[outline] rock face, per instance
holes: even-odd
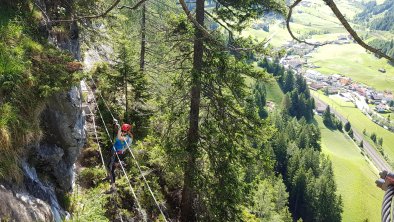
[[[73,166],[85,142],[86,136],[85,137],[84,127],[85,117],[81,108],[81,97],[80,88],[74,87],[67,93],[59,94],[51,98],[41,116],[45,135],[43,140],[39,145],[35,147],[34,151],[31,156],[31,161],[38,171],[54,176],[57,184],[63,191],[68,191],[72,189],[73,173]]]
[[[52,221],[54,220],[51,208],[48,204],[40,199],[32,197],[26,194],[20,193],[16,193],[5,188],[4,186],[0,185],[0,200],[2,200],[0,211],[0,221]]]
[[[63,194],[71,190],[74,178],[74,164],[86,139],[84,128],[85,120],[85,116],[81,107],[81,91],[79,87],[73,87],[70,91],[58,94],[49,99],[44,110],[40,115],[42,128],[44,135],[42,140],[29,145],[25,157],[21,164],[24,174],[24,185],[21,187],[15,187],[7,186],[7,188],[0,184],[0,221],[61,221],[67,218],[68,213],[63,210],[58,201],[56,194]],[[46,25],[40,28],[51,43],[64,50],[71,52],[76,60],[80,60],[80,54],[79,31],[77,23],[70,23],[69,28],[68,37],[57,38]],[[43,1],[37,0],[36,2],[40,7],[49,11],[59,3],[48,1]]]

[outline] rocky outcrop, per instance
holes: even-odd
[[[67,93],[59,94],[53,97],[47,104],[46,108],[41,114],[42,123],[45,135],[43,140],[39,145],[34,148],[34,151],[31,156],[31,161],[38,171],[54,176],[56,184],[64,191],[68,191],[72,189],[73,174],[73,166],[85,142],[86,136],[85,137],[84,127],[85,117],[81,108],[81,97],[80,88],[74,87]]]
[[[23,160],[21,164],[24,174],[24,185],[16,187],[0,185],[0,221],[61,221],[67,218],[68,213],[64,211],[60,205],[56,194],[61,195],[71,190],[74,178],[74,164],[86,139],[84,128],[85,117],[81,107],[81,92],[79,87],[73,87],[67,92],[57,94],[52,97],[46,102],[45,107],[40,116],[43,135],[42,140],[33,142],[26,149]],[[79,28],[76,22],[65,25],[66,32],[60,34],[53,31],[47,22],[43,22],[40,29],[43,37],[47,37],[51,43],[62,49],[70,52],[76,60],[80,60]],[[44,11],[51,12],[59,2],[35,0],[35,3],[41,7]],[[71,62],[66,68],[74,70],[76,66]]]
[[[2,185],[0,185],[0,198],[1,202],[0,213],[0,221],[53,221],[54,219],[51,208],[48,204],[40,199],[31,196],[25,193],[18,193],[11,191],[7,189]]]

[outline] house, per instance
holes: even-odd
[[[321,116],[324,112],[326,109],[323,105],[319,104],[317,104],[317,106],[315,110],[316,110],[317,114]]]
[[[336,87],[329,86],[328,88],[327,86],[325,90],[329,93],[328,94],[332,95],[333,94],[338,94],[340,91],[340,89]]]
[[[322,89],[325,85],[321,83],[313,82],[312,82],[309,87],[313,90],[317,91],[318,90]]]
[[[385,102],[388,103],[393,100],[394,100],[394,97],[392,93],[390,92],[385,91],[383,95],[382,101],[383,100],[387,101]]]
[[[372,92],[370,96],[370,98],[376,102],[380,102],[383,98],[383,94],[381,93]]]
[[[378,104],[375,108],[376,111],[380,113],[382,113],[386,111],[386,105],[382,104]]]
[[[351,78],[345,77],[340,77],[339,80],[340,84],[343,86],[349,85],[351,82]]]
[[[298,59],[293,59],[285,61],[286,64],[290,66],[289,67],[293,68],[294,69],[301,68],[304,63],[302,60]]]
[[[366,95],[366,91],[368,91],[364,88],[360,87],[356,89],[357,93],[360,95],[365,97]]]
[[[383,73],[387,72],[386,71],[384,68],[380,68],[377,70]]]

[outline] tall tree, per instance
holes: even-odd
[[[187,146],[186,144],[187,157],[184,171],[184,183],[182,193],[181,215],[180,220],[184,222],[191,222],[196,221],[195,209],[193,205],[195,197],[195,191],[194,191],[196,172],[196,162],[198,145],[199,135],[199,120],[201,88],[201,74],[203,63],[203,59],[204,47],[202,30],[195,26],[194,45],[193,68],[191,74],[190,106],[189,123],[189,128],[187,136]],[[205,0],[196,0],[196,20],[200,26],[204,27],[204,18],[205,14],[204,12]]]
[[[141,20],[141,41],[140,58],[140,71],[143,72],[145,71],[145,62],[146,44],[146,3],[143,3],[142,7],[141,11],[142,9],[141,15],[142,13]]]
[[[332,115],[330,110],[330,106],[327,106],[326,110],[323,113],[323,123],[329,128],[333,128],[335,127],[334,122],[332,118]]]

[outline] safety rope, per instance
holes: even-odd
[[[167,222],[167,220],[164,213],[163,212],[160,206],[151,189],[142,171],[140,166],[133,153],[129,145],[126,140],[125,140],[127,147],[131,154],[138,168],[140,173],[143,178],[143,179],[149,190],[151,195],[154,200],[155,203],[163,217],[166,222]]]
[[[166,217],[161,208],[154,194],[145,177],[138,162],[130,148],[130,145],[125,140],[128,149],[130,152],[135,162],[144,181],[147,186],[150,193],[156,205],[163,217],[166,222],[168,222],[167,221]],[[100,91],[99,90],[99,94],[104,103],[113,118],[113,115],[110,109],[102,95]],[[93,79],[90,77],[92,82],[96,88],[98,88],[97,87]],[[123,166],[121,164],[122,168],[123,170]],[[119,155],[116,153],[115,151],[116,155]],[[98,109],[98,106],[97,107]],[[103,121],[104,123],[104,120]],[[105,126],[105,123],[104,124]],[[112,143],[112,140],[111,141]],[[126,176],[127,178],[127,175]]]
[[[382,209],[381,216],[382,214],[381,221],[384,222],[389,222],[393,221],[391,220],[392,212],[391,214],[392,206],[392,201],[394,194],[394,186],[389,186],[385,193],[383,200]]]
[[[133,188],[132,188],[130,180],[125,170],[117,153],[114,146],[111,147],[113,148],[117,158],[118,158],[121,168],[125,176],[128,183],[133,196],[136,202],[138,209],[139,212],[143,217],[145,219],[141,206],[135,193]],[[104,127],[107,134],[112,144],[113,144],[113,141],[106,126],[104,119],[98,105],[95,97],[92,90],[87,84],[87,87],[89,87],[89,91],[91,92],[93,99],[98,111]]]
[[[99,95],[101,98],[104,104],[109,111],[112,118],[113,119],[117,119],[113,116],[112,112],[111,112],[109,107],[102,95],[100,91],[99,90]],[[97,87],[92,77],[90,77],[91,82],[92,82],[95,87],[96,89]],[[93,96],[93,97],[96,102],[95,96],[94,98],[94,94]],[[111,141],[112,141],[112,140],[110,137]]]
[[[97,134],[95,121],[95,117],[89,105],[88,106],[89,112],[92,113],[93,117],[92,119],[95,137],[97,145],[99,149],[100,156],[103,166],[105,173],[107,170],[105,166],[105,162],[103,156],[101,147],[99,143],[99,140]]]
[[[107,172],[107,170],[105,166],[105,162],[103,157],[102,150],[100,145],[98,136],[97,129],[95,121],[95,116],[92,110],[88,104],[87,106],[93,118],[92,119],[93,127],[96,140],[97,145],[99,149],[100,156],[103,166],[104,172]],[[115,202],[116,211],[118,214],[121,222],[123,222],[123,220],[122,215],[118,212],[118,208],[116,202],[117,201],[113,201]],[[116,195],[112,194],[112,200],[115,200],[115,196]],[[87,101],[84,102],[88,103]],[[108,177],[108,172],[107,175]]]

